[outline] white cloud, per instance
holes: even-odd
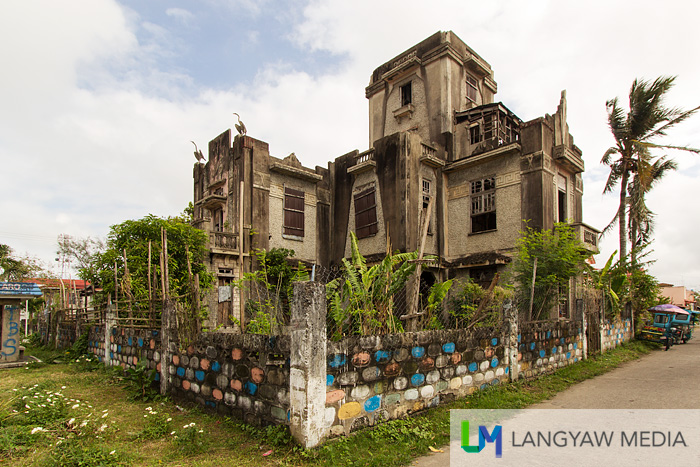
[[[168,8],[165,12],[167,16],[177,19],[180,23],[185,25],[189,25],[194,16],[191,12],[185,9],[179,8]]]

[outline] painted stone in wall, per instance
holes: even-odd
[[[547,322],[523,323],[518,338],[518,354],[517,358],[520,377],[531,378],[540,374],[552,372],[557,369],[578,361],[584,358],[583,351],[583,341],[584,337],[581,323],[566,321],[553,321]]]

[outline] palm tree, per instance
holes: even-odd
[[[652,241],[654,213],[646,206],[645,196],[668,172],[677,169],[677,163],[663,155],[652,162],[644,153],[639,160],[628,190],[629,194],[629,220],[628,224],[629,234],[629,241],[631,242],[630,253],[632,265],[636,263],[638,249]]]
[[[699,110],[700,106],[690,110],[666,107],[663,100],[674,83],[676,76],[666,77],[661,76],[652,82],[635,79],[629,93],[629,112],[625,113],[617,98],[607,101],[608,123],[616,143],[606,151],[601,162],[611,168],[603,193],[612,191],[620,183],[620,198],[618,210],[615,217],[603,231],[608,231],[617,223],[619,228],[620,260],[624,262],[627,255],[628,224],[627,215],[630,206],[628,199],[628,187],[631,175],[635,175],[635,209],[632,214],[635,218],[641,215],[644,196],[652,186],[646,184],[649,179],[645,176],[637,178],[638,169],[651,161],[650,149],[675,149],[700,153],[700,150],[682,146],[661,145],[651,142],[656,138],[665,136],[670,128],[685,120]],[[633,223],[638,230],[642,225],[635,220]]]

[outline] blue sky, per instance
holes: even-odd
[[[203,0],[199,1],[127,0],[5,0],[0,18],[0,59],[5,73],[0,73],[0,213],[0,242],[51,263],[58,234],[105,237],[110,225],[150,214],[164,216],[178,214],[192,198],[192,140],[206,150],[206,143],[236,122],[232,112],[240,113],[250,135],[269,143],[272,155],[282,158],[293,151],[305,166],[323,165],[348,151],[368,149],[368,106],[363,93],[373,69],[439,30],[452,30],[493,66],[499,91],[496,97],[525,121],[556,111],[562,89],[567,89],[569,127],[585,157],[584,222],[601,229],[615,215],[616,195],[601,195],[607,170],[598,163],[612,140],[606,127],[605,101],[618,95],[623,101],[634,77],[679,76],[668,103],[686,108],[700,105],[700,68],[694,55],[700,43],[695,30],[700,7],[686,1],[670,0],[662,5],[648,0],[569,2],[541,0],[480,2],[469,0],[416,1],[264,0]],[[700,237],[694,233],[700,207],[695,201],[700,164],[699,156],[673,153],[681,168],[650,194],[649,205],[658,214],[653,272],[663,281],[700,288]],[[700,147],[700,116],[685,123],[668,138],[672,143]],[[616,248],[613,234],[604,240],[600,263]]]

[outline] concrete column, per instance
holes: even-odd
[[[305,448],[312,448],[320,444],[325,435],[324,422],[326,382],[326,349],[327,345],[326,328],[326,298],[324,285],[317,282],[296,282],[294,286],[294,293],[291,310],[290,373],[290,433]]]
[[[584,300],[584,304],[582,308],[582,314],[581,314],[583,334],[583,359],[588,359],[588,335],[589,329],[588,331],[587,313],[587,309]]]
[[[163,305],[161,316],[161,337],[160,362],[161,366],[160,371],[160,395],[166,395],[169,393],[171,386],[170,378],[172,377],[169,370],[172,359],[171,338],[175,321],[174,316],[173,302],[166,300]]]
[[[116,313],[111,303],[107,308],[105,315],[105,366],[112,366],[112,357],[111,359],[112,347],[111,342],[112,328],[116,327]]]
[[[504,317],[507,322],[507,331],[504,342],[506,349],[509,367],[510,381],[517,381],[519,377],[518,356],[519,347],[518,338],[519,331],[518,314],[517,308],[513,306],[511,300],[504,301],[503,309]]]
[[[20,302],[18,299],[15,304],[9,305],[0,305],[0,328],[1,332],[0,337],[0,362],[14,362],[19,360],[20,354]]]

